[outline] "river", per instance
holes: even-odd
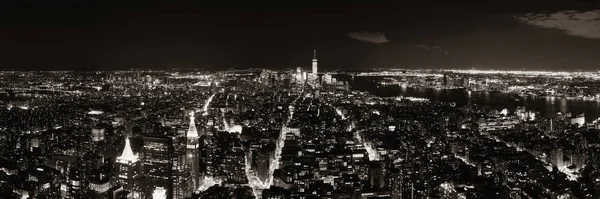
[[[368,92],[381,97],[407,96],[427,98],[433,101],[455,102],[458,105],[475,104],[499,110],[506,108],[510,111],[519,106],[526,107],[527,110],[538,112],[543,116],[548,117],[552,117],[558,112],[570,112],[575,115],[585,112],[586,122],[590,122],[600,117],[600,102],[594,101],[587,101],[579,99],[568,99],[560,97],[521,97],[504,93],[492,92],[469,92],[465,90],[450,90],[436,89],[410,88],[396,85],[384,86],[376,83],[377,77],[355,77],[354,80],[348,79],[352,89]]]

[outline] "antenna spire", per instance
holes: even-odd
[[[316,58],[316,50],[314,48],[313,52],[313,56],[315,60]]]

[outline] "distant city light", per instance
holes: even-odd
[[[0,153],[0,181],[28,185],[27,189],[9,184],[1,194],[11,194],[18,198],[25,196],[44,196],[56,198],[84,198],[93,195],[122,197],[183,198],[214,198],[223,193],[227,197],[251,198],[332,197],[342,198],[411,196],[419,197],[462,198],[472,195],[486,197],[488,192],[500,197],[525,196],[561,196],[577,198],[593,188],[585,179],[594,179],[592,166],[597,165],[594,134],[600,129],[600,91],[598,73],[530,71],[380,69],[360,71],[320,71],[307,67],[282,70],[258,69],[254,70],[205,72],[196,70],[160,71],[112,71],[87,73],[69,72],[25,72],[21,75],[0,72],[0,79],[11,79],[0,104],[9,110],[1,110],[0,139],[8,143]]]
[[[92,110],[90,111],[86,114],[93,115],[100,115],[104,113],[103,111],[97,110]]]

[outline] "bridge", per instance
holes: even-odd
[[[230,68],[227,70],[223,72],[246,72],[255,70],[257,70],[253,68],[241,69]]]

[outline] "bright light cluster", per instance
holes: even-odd
[[[381,156],[378,151],[374,148],[370,142],[365,142],[360,135],[360,130],[359,132],[355,132],[355,139],[357,139],[357,141],[363,145],[368,154],[369,160],[372,161],[377,161],[382,159]]]
[[[579,73],[565,72],[541,71],[528,71],[506,70],[484,70],[471,69],[467,70],[446,70],[444,71],[456,73],[477,74],[503,74],[524,75],[534,75],[553,76],[569,76],[576,75]]]
[[[222,183],[222,179],[209,177],[206,177],[200,181],[200,185],[197,191],[202,192],[206,191],[209,188],[215,185],[220,184]]]

